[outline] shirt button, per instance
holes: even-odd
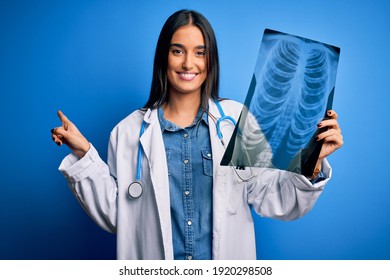
[[[186,158],[183,162],[185,163],[183,164],[188,164],[189,160],[187,159]]]
[[[188,134],[186,132],[183,136],[185,137],[183,138],[187,138],[188,136]]]
[[[188,220],[187,223],[190,227],[192,225],[192,221],[190,220]]]
[[[209,152],[207,155],[208,158],[211,158],[211,154]]]
[[[194,258],[190,255],[188,256],[187,257],[188,260],[192,260]]]
[[[185,191],[185,195],[187,196],[191,193],[189,191]]]

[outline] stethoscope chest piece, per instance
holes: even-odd
[[[134,199],[139,198],[142,194],[143,191],[141,183],[137,181],[136,181],[134,182],[133,182],[129,185],[128,190],[129,196]]]

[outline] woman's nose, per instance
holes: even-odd
[[[186,55],[183,62],[182,68],[187,71],[193,69],[193,60],[191,56],[190,55]]]

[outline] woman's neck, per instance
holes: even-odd
[[[184,128],[192,124],[195,119],[200,107],[201,102],[200,98],[200,94],[183,94],[179,95],[170,95],[169,101],[163,105],[164,114],[164,118],[175,124],[183,128]]]

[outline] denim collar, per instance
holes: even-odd
[[[171,122],[164,117],[164,112],[161,106],[157,109],[158,111],[158,117],[162,132],[163,131],[165,130],[170,131],[179,131],[177,130],[183,129],[182,128]],[[194,126],[197,125],[199,121],[203,121],[208,127],[208,116],[207,112],[202,112],[202,107],[199,107],[199,109],[197,115],[194,120],[194,122],[190,125],[185,128],[189,128]]]

